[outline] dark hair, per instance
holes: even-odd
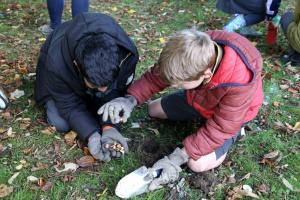
[[[107,34],[103,33],[102,34],[92,35],[86,36],[80,40],[78,45],[75,51],[76,58],[75,59],[79,66],[81,72],[86,79],[90,82],[96,86],[108,86],[113,83],[118,74],[119,70],[118,47],[114,39]]]

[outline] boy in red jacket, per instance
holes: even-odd
[[[170,38],[163,50],[157,63],[138,80],[129,87],[127,96],[118,98],[104,105],[98,110],[98,114],[102,114],[105,122],[109,116],[113,123],[126,122],[135,105],[143,103],[153,95],[169,86],[182,89],[170,95],[152,101],[149,105],[149,115],[156,118],[185,121],[201,118],[207,119],[205,125],[199,128],[197,132],[190,135],[184,140],[182,149],[176,148],[173,153],[156,162],[150,170],[163,169],[161,175],[152,181],[149,190],[159,189],[162,185],[176,180],[181,170],[180,165],[186,163],[194,172],[202,172],[217,167],[223,162],[230,147],[234,142],[239,134],[243,125],[253,119],[257,114],[262,103],[263,98],[261,72],[262,68],[262,58],[257,49],[245,38],[234,32],[218,31],[201,32],[194,29],[180,31]],[[121,118],[119,112],[123,113]]]

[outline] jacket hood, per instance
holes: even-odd
[[[74,59],[75,55],[75,50],[78,44],[81,39],[88,35],[96,35],[101,33],[105,33],[109,35],[115,39],[116,43],[135,55],[138,55],[137,50],[133,42],[126,33],[116,21],[111,17],[107,15],[99,13],[80,13],[72,20],[69,23],[68,29],[66,31],[65,37],[68,49],[71,59]]]

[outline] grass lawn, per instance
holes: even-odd
[[[47,127],[42,109],[35,108],[33,98],[34,73],[39,49],[45,40],[44,36],[38,31],[38,27],[48,22],[48,15],[45,2],[41,0],[19,0],[13,1],[8,0],[0,2],[0,82],[9,93],[17,89],[25,91],[25,95],[11,102],[10,107],[0,115],[0,183],[11,187],[14,191],[5,199],[118,199],[114,194],[115,186],[120,178],[142,165],[151,166],[158,158],[171,152],[176,146],[180,146],[183,139],[197,129],[198,124],[166,122],[148,118],[145,104],[136,109],[128,123],[123,126],[123,134],[130,139],[130,154],[121,159],[115,159],[108,163],[97,162],[91,166],[78,168],[76,172],[57,173],[54,166],[59,166],[66,162],[74,162],[84,156],[82,150],[73,144],[73,140],[67,143],[62,135],[45,130]],[[300,199],[300,147],[299,132],[294,131],[292,127],[300,121],[299,80],[299,69],[281,63],[279,58],[287,48],[287,43],[281,31],[276,45],[271,47],[266,45],[264,38],[251,40],[261,52],[264,59],[264,84],[265,102],[257,118],[250,123],[245,137],[232,148],[223,165],[213,171],[201,174],[194,174],[186,166],[180,176],[183,184],[179,190],[171,186],[139,196],[133,199],[225,199],[234,196],[234,192],[244,185],[249,185],[260,199]],[[137,77],[154,64],[168,36],[178,30],[194,26],[201,30],[220,29],[231,17],[215,9],[215,1],[171,0],[167,1],[149,0],[91,0],[90,11],[106,13],[114,17],[135,41],[140,54],[140,61],[137,67]],[[280,13],[294,6],[294,1],[288,0],[282,4]],[[66,1],[64,20],[70,19],[70,2]],[[39,184],[27,182],[28,175],[39,178]],[[262,23],[254,27],[264,33],[266,24]],[[7,181],[18,171],[18,175],[10,185]],[[141,128],[132,128],[132,123],[139,123]],[[155,96],[165,95],[168,91]]]

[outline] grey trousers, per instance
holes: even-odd
[[[53,100],[49,100],[45,105],[47,116],[47,120],[50,125],[55,127],[58,132],[63,133],[70,131],[71,129],[68,123],[65,119],[61,117],[58,111],[56,105],[55,107],[55,103]]]

